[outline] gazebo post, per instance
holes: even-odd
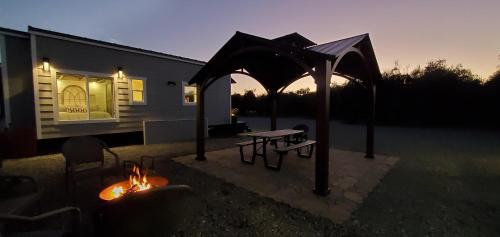
[[[366,158],[374,158],[375,92],[375,82],[380,79],[380,73],[368,33],[319,45],[296,33],[272,39],[257,37],[236,31],[234,36],[197,72],[189,82],[189,84],[197,83],[197,147],[196,160],[205,160],[205,137],[206,131],[204,90],[220,76],[235,73],[243,74],[257,79],[268,91],[275,90],[269,94],[272,108],[271,113],[271,130],[275,130],[277,126],[277,100],[278,90],[268,88],[278,88],[289,85],[289,83],[307,75],[313,76],[317,87],[316,136],[315,171],[315,182],[313,191],[318,195],[325,196],[329,194],[329,182],[330,120],[330,84],[332,72],[336,72],[355,82],[360,82],[356,76],[364,75],[375,76],[360,81],[369,88],[369,118],[367,122],[366,143]],[[331,68],[334,61],[335,63],[334,69]],[[287,69],[287,73],[280,72]]]
[[[274,91],[270,91],[269,94],[269,96],[271,104],[271,130],[273,131],[277,129],[277,93]]]
[[[315,187],[313,192],[318,195],[324,196],[328,195],[330,191],[329,186],[329,120],[330,98],[330,89],[331,67],[331,61],[327,60],[325,61],[321,61],[316,67],[317,74],[315,78],[317,89],[317,108],[316,131],[316,136],[317,144],[315,164]]]
[[[374,158],[374,129],[375,111],[375,107],[376,89],[375,85],[371,81],[368,91],[369,94],[368,97],[369,106],[367,126],[366,139],[366,153],[365,157],[368,158]]]
[[[197,137],[196,143],[197,153],[196,160],[201,161],[202,161],[206,160],[205,153],[205,111],[204,100],[205,102],[204,94],[203,83],[197,83],[197,88],[196,92],[197,100],[197,134],[196,139]]]

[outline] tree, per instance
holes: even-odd
[[[256,110],[256,106],[255,104],[257,100],[255,93],[255,89],[251,90],[245,90],[243,95],[237,94],[233,94],[232,96],[232,100],[233,108],[237,108],[241,115],[247,115],[252,112]]]
[[[480,77],[460,64],[456,65],[448,65],[444,59],[430,61],[422,67],[418,66],[413,70],[401,69],[400,63],[396,61],[394,67],[382,74],[382,80],[377,82],[376,115],[377,123],[392,125],[407,125],[432,126],[436,125],[471,126],[500,126],[500,67],[484,84]],[[356,123],[365,121],[367,116],[367,97],[366,89],[356,83],[350,82],[340,85],[333,85],[331,89],[331,118]],[[300,116],[315,117],[316,111],[316,95],[307,88],[303,88],[294,92],[282,93],[278,98],[278,115],[283,116]],[[256,96],[253,90],[248,90],[242,95],[233,95],[233,106],[239,109],[242,115],[270,115],[269,102],[266,95]]]
[[[302,88],[298,90],[295,92],[296,94],[302,96],[306,95],[310,93],[310,88]]]

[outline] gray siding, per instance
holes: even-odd
[[[17,37],[5,36],[6,52],[8,58],[7,63],[9,87],[9,99],[11,111],[11,126],[15,127],[34,128],[35,123],[34,100],[33,93],[32,72],[30,48],[30,43],[29,39],[19,38]]]
[[[230,123],[231,103],[231,89],[230,76],[226,76],[213,83],[207,90],[205,94],[206,102],[206,114],[208,125],[219,124],[225,124]]]
[[[6,59],[3,63],[6,74],[7,84],[6,88],[8,97],[8,106],[10,110],[10,123],[6,125],[8,128],[0,133],[5,132],[7,140],[0,144],[0,149],[9,151],[7,157],[24,157],[36,154],[36,135],[35,112],[33,89],[33,82],[30,43],[29,38],[24,38],[8,35],[4,35],[5,50]]]
[[[41,130],[40,139],[81,135],[115,133],[135,131],[142,131],[142,122],[146,120],[195,119],[196,107],[183,105],[182,90],[183,90],[182,81],[187,81],[202,67],[195,64],[112,49],[45,37],[36,36],[37,66],[41,65],[43,57],[50,57],[51,73],[45,73],[40,69],[36,69],[35,85],[37,85],[40,126]],[[54,72],[58,70],[72,70],[93,72],[111,75],[115,73],[118,66],[123,67],[123,71],[128,76],[134,76],[147,78],[146,82],[147,98],[147,105],[129,105],[128,80],[115,80],[117,91],[116,98],[119,110],[119,122],[68,124],[59,124],[55,119],[54,105],[57,94],[54,90],[56,81]],[[230,82],[228,76],[212,85],[207,92],[207,119],[209,124],[229,123],[230,119]],[[172,87],[167,86],[167,81],[175,81],[176,85]]]

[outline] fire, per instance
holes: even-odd
[[[139,168],[134,165],[133,168],[132,173],[129,177],[129,190],[131,190],[134,192],[146,190],[151,188],[151,184],[149,183],[148,183],[146,175],[141,176]]]
[[[119,198],[130,193],[139,192],[158,187],[162,187],[168,185],[169,181],[166,178],[158,176],[146,176],[146,174],[141,175],[140,168],[134,166],[128,180],[124,180],[116,183],[105,188],[99,194],[99,198],[102,200],[108,201]]]
[[[140,169],[136,166],[134,165],[132,170],[132,174],[129,177],[128,187],[125,187],[124,189],[123,185],[117,184],[113,187],[111,191],[111,195],[112,199],[118,198],[128,193],[133,192],[139,192],[150,189],[152,186],[148,181],[146,175],[147,174],[141,175]]]
[[[117,198],[124,194],[125,193],[123,187],[119,186],[114,186],[111,192],[112,192],[112,196],[113,198]]]

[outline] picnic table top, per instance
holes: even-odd
[[[263,137],[267,138],[278,137],[286,136],[296,134],[302,133],[304,132],[303,130],[285,129],[280,129],[282,130],[267,131],[250,133],[246,134],[247,136],[254,137]]]

